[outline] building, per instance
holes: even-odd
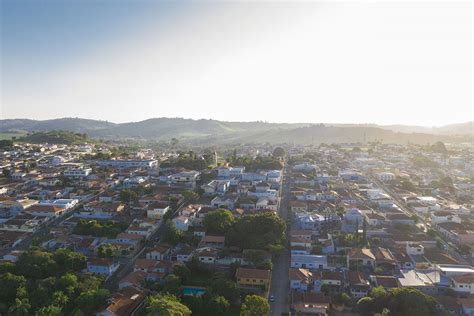
[[[158,168],[158,161],[153,159],[149,160],[124,160],[118,159],[120,160],[102,160],[97,162],[97,166],[98,165],[102,167],[125,168],[142,168],[147,169]]]
[[[242,268],[238,268],[235,275],[238,285],[247,286],[268,286],[271,278],[271,274],[270,270],[256,269]]]
[[[90,273],[102,275],[108,277],[112,276],[119,267],[119,263],[114,262],[112,259],[104,258],[91,258],[87,263],[87,271]]]
[[[306,291],[311,290],[312,284],[313,286],[313,274],[307,269],[298,268],[298,269],[294,268],[290,268],[289,271],[290,289],[297,291]]]
[[[64,175],[65,177],[74,178],[83,178],[88,176],[92,171],[92,169],[91,168],[79,167],[77,168],[70,168],[64,171]]]
[[[320,269],[325,269],[328,267],[327,260],[327,256],[321,255],[291,255],[291,265],[289,265],[293,268],[300,268],[313,270]]]
[[[364,248],[352,248],[350,252],[347,257],[347,265],[348,267],[352,266],[369,267],[375,267],[375,264],[376,260],[375,256],[370,249]]]

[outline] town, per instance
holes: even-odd
[[[244,315],[474,315],[474,164],[472,144],[391,144],[380,142],[273,146],[269,144],[216,148],[187,148],[175,141],[166,149],[119,145],[109,142],[58,144],[39,142],[0,141],[0,315]]]

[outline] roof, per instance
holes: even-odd
[[[114,294],[112,298],[112,303],[105,309],[110,313],[120,316],[131,315],[139,306],[143,301],[146,296],[145,292],[137,288],[133,287],[128,287],[123,290]]]
[[[289,279],[292,280],[297,280],[301,281],[308,282],[312,279],[312,274],[309,270],[300,268],[296,269],[297,268],[290,268],[289,271]]]
[[[396,288],[398,287],[398,283],[396,278],[393,276],[375,276],[377,286],[382,286],[386,288]]]
[[[474,274],[465,274],[461,275],[457,275],[452,277],[452,280],[456,282],[457,283],[474,283]]]
[[[364,248],[352,248],[349,254],[348,253],[349,259],[369,259],[374,260],[376,259],[374,255],[371,251],[370,249]]]
[[[256,269],[242,268],[238,268],[236,272],[236,278],[253,279],[261,279],[270,280],[270,270]]]
[[[348,279],[350,283],[351,286],[369,286],[368,282],[365,278],[361,272],[357,271],[350,271],[348,274]]]
[[[207,235],[202,237],[201,242],[212,243],[224,243],[225,241],[225,236],[213,236]]]

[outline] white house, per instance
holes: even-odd
[[[185,231],[187,231],[188,230],[190,225],[191,225],[191,221],[189,217],[185,216],[178,216],[172,220],[178,230]]]
[[[455,291],[459,293],[470,294],[474,294],[474,274],[465,274],[461,275],[458,275],[451,277],[451,282],[450,287]]]
[[[328,265],[327,262],[327,256],[319,255],[292,255],[291,258],[291,267],[294,268],[313,269],[311,270],[318,269],[326,269]]]

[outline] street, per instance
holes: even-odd
[[[269,295],[274,295],[275,301],[270,303],[271,309],[271,315],[276,316],[280,316],[281,314],[289,311],[289,299],[288,295],[289,291],[289,278],[288,273],[290,266],[290,253],[288,249],[278,256],[274,262],[272,273],[272,277]],[[280,205],[278,215],[279,213],[280,218],[286,221],[289,205],[290,183],[289,179],[286,178],[286,164],[282,176],[283,179]]]

